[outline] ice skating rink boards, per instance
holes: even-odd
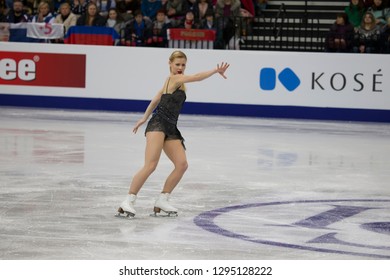
[[[137,214],[132,221],[115,218],[116,209],[127,193],[132,176],[142,166],[145,144],[144,127],[134,136],[131,129],[141,114],[29,109],[2,107],[0,113],[0,259],[7,260],[390,260],[390,124],[289,120],[182,115],[178,125],[186,141],[189,169],[171,197],[171,203],[179,209],[179,216],[174,218],[150,218],[155,200],[173,166],[163,154],[158,168],[141,190],[136,204]]]

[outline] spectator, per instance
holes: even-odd
[[[116,3],[116,8],[118,15],[120,15],[124,22],[127,22],[133,19],[132,10],[128,11],[126,9],[126,4],[124,0],[118,0]]]
[[[100,15],[107,18],[109,10],[112,8],[116,8],[116,1],[114,0],[90,0],[89,3],[93,2],[94,3],[95,3],[98,9]]]
[[[344,12],[347,14],[348,20],[355,28],[358,28],[360,26],[365,9],[364,5],[363,0],[350,0],[350,4],[346,7],[345,6]]]
[[[76,25],[81,26],[105,26],[106,24],[106,19],[99,14],[98,11],[97,5],[92,2],[88,4],[87,9],[85,14],[78,18]]]
[[[88,0],[71,0],[71,9],[72,13],[73,13],[79,17],[82,15],[85,15],[86,13],[88,2]]]
[[[124,38],[122,38],[122,45],[131,46],[145,46],[148,40],[148,39],[152,37],[152,23],[149,19],[144,19],[141,11],[139,10],[134,13],[134,19],[125,27]]]
[[[31,21],[33,22],[42,23],[42,22],[49,23],[53,23],[55,19],[55,18],[51,12],[50,11],[50,7],[48,2],[43,1],[39,3],[37,11],[37,14],[34,16],[33,17]]]
[[[11,23],[15,23],[28,22],[29,20],[29,16],[24,12],[23,8],[23,4],[22,0],[14,0],[13,6],[12,9],[11,8],[6,16],[5,21]]]
[[[375,23],[375,19],[372,13],[366,12],[363,16],[361,26],[355,31],[354,36],[353,51],[356,53],[373,53],[378,52],[380,35],[380,27]]]
[[[385,24],[386,24],[387,19],[389,16],[389,9],[385,7],[383,0],[374,0],[373,3],[373,4],[367,11],[372,13],[373,14],[375,19],[375,23],[380,26],[382,26]]]
[[[143,15],[149,19],[149,20],[154,21],[156,20],[157,11],[158,11],[162,8],[162,4],[161,0],[142,0],[141,3],[141,10]]]
[[[245,12],[248,12],[251,16],[252,18],[255,14],[255,9],[254,5],[253,0],[240,0],[241,4],[241,8],[245,10],[247,11]]]
[[[95,3],[97,8],[98,8],[99,13],[101,16],[106,18],[108,15],[108,10],[111,8],[116,8],[116,4],[115,0],[87,0],[89,1],[88,4],[91,3]]]
[[[235,24],[239,26],[239,34],[243,36],[252,35],[252,24],[254,15],[247,10],[242,8],[240,10],[240,18],[238,18],[239,22]]]
[[[206,13],[205,17],[201,22],[201,29],[216,30],[216,24],[214,18],[214,13],[211,11],[210,11]]]
[[[148,42],[149,47],[150,46],[157,47],[167,47],[168,45],[167,30],[172,27],[171,26],[170,20],[167,18],[165,10],[162,9],[157,12],[156,19],[153,23],[152,30],[152,36]]]
[[[227,18],[232,19],[235,17],[240,16],[240,12],[241,12],[240,8],[241,4],[240,0],[217,0],[217,3],[215,7],[215,14],[216,18],[220,18],[224,17]]]
[[[205,18],[201,21],[200,26],[201,29],[211,30],[216,32],[217,28],[216,23],[214,19],[214,13],[211,11],[210,11],[206,13]],[[214,40],[213,44],[213,48],[215,48],[216,40]]]
[[[60,12],[60,8],[62,4],[67,3],[68,3],[68,0],[53,0],[54,12],[55,13],[56,13]]]
[[[72,13],[70,4],[66,2],[60,6],[59,13],[55,18],[54,23],[55,23],[63,24],[64,26],[65,32],[66,34],[71,26],[75,26],[77,21],[77,17],[76,15]]]
[[[124,22],[128,22],[134,19],[134,12],[141,9],[141,0],[116,0],[117,2],[117,10],[119,15],[123,18]]]
[[[213,12],[213,6],[211,2],[211,0],[197,0],[194,6],[193,5],[193,10],[195,17],[195,19],[199,21],[199,22],[203,21],[206,17],[206,14],[211,12],[212,14]]]
[[[55,5],[54,1],[57,1],[55,0],[23,0],[25,10],[27,6],[28,7],[31,7],[31,12],[33,15],[38,14],[38,8],[40,3],[43,2],[47,2],[49,6],[49,11],[54,15],[55,10],[54,9]],[[64,0],[60,0],[58,1],[62,1]],[[27,12],[29,12],[28,10]]]
[[[179,25],[178,28],[191,29],[196,29],[200,28],[200,24],[199,23],[195,18],[193,11],[189,10],[188,10],[185,16],[185,17]]]
[[[380,39],[381,51],[383,53],[390,54],[390,18],[387,19],[387,24],[383,26],[382,30],[381,31],[381,41]]]
[[[352,25],[348,21],[346,14],[338,14],[335,23],[331,27],[326,39],[326,43],[325,50],[329,52],[350,52],[351,48],[354,30]]]
[[[215,9],[215,15],[217,26],[217,38],[215,47],[219,49],[219,48],[224,49],[227,44],[231,39],[235,40],[236,35],[240,35],[240,28],[236,28],[236,20],[240,16],[241,12],[241,7],[240,9],[241,4],[240,0],[218,0]]]
[[[109,27],[114,28],[117,33],[120,34],[125,25],[123,20],[121,16],[118,13],[115,8],[110,8],[108,12],[106,24],[106,27]]]
[[[173,27],[177,27],[181,22],[184,19],[185,15],[189,8],[188,9],[188,4],[187,0],[168,0],[166,4],[167,15],[170,20],[171,20]]]

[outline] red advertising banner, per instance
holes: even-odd
[[[216,32],[214,30],[200,29],[188,29],[174,28],[168,30],[168,35],[170,40],[194,40],[199,41],[197,40],[210,41],[214,41],[215,39]]]
[[[29,53],[23,52],[6,52],[0,51],[0,85],[38,86],[63,87],[85,88],[86,82],[86,54],[66,54],[44,53],[37,53],[33,52]]]

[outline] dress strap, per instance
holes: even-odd
[[[167,82],[166,87],[165,93],[168,93],[168,88],[170,80],[170,77],[169,77]],[[174,91],[176,91],[180,89],[180,88],[183,84],[179,85]]]
[[[168,93],[168,87],[170,79],[170,78],[169,76],[167,83],[165,93]]]

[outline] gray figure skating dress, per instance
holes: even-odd
[[[161,99],[156,109],[153,114],[152,118],[150,119],[146,128],[145,133],[152,131],[160,131],[164,132],[165,136],[165,140],[181,140],[183,146],[185,149],[184,143],[184,139],[181,134],[177,127],[177,121],[183,105],[186,99],[186,95],[184,90],[179,89],[180,87],[174,91],[170,94],[166,93],[161,96]]]

